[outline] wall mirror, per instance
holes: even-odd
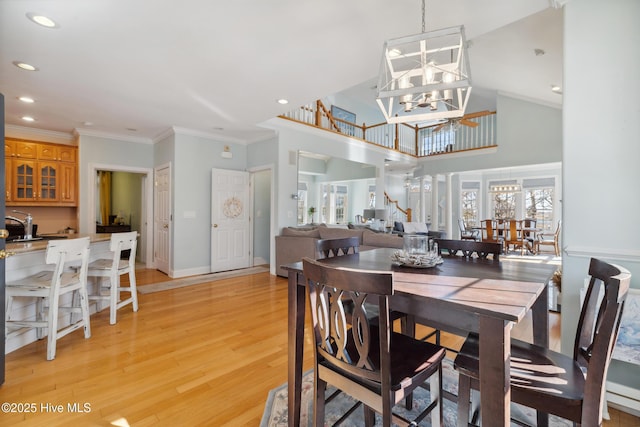
[[[375,208],[376,167],[374,165],[350,161],[340,158],[304,151],[298,151],[298,170],[297,221],[298,225],[315,223],[338,224],[356,223],[356,215],[362,215],[365,209]]]

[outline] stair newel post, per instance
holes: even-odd
[[[418,151],[419,145],[419,128],[417,124],[416,124],[414,128],[415,132],[415,149],[414,153],[417,155],[419,155]]]
[[[317,126],[321,126],[321,101],[319,100],[316,101],[315,118],[315,125]]]
[[[395,150],[399,150],[399,124],[397,123],[395,123],[395,133],[394,144],[394,148]],[[397,115],[396,116],[397,118]]]

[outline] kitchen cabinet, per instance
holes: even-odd
[[[77,148],[72,146],[31,142],[6,138],[5,143],[5,177],[7,190],[5,199],[8,206],[77,206]]]

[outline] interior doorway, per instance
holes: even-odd
[[[149,231],[149,227],[152,223],[153,207],[152,203],[153,197],[153,169],[129,168],[117,165],[100,165],[94,164],[89,166],[89,173],[93,178],[93,183],[89,188],[89,212],[90,224],[89,233],[95,233],[105,225],[129,225],[132,231],[138,231],[140,235],[138,242],[137,260],[148,268],[154,268],[152,256],[152,235]],[[100,191],[101,177],[109,176],[111,183],[110,193],[111,197],[111,204],[108,212],[104,216],[101,212],[104,201],[101,202]]]

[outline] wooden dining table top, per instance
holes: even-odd
[[[443,256],[443,263],[429,268],[416,268],[394,264],[391,259],[392,254],[399,249],[387,248],[378,248],[356,254],[325,259],[321,261],[331,266],[374,271],[394,271],[394,291],[427,298],[442,305],[456,305],[457,309],[462,305],[479,314],[488,314],[497,315],[505,320],[517,322],[521,320],[530,306],[530,300],[535,300],[542,290],[540,284],[550,279],[557,266],[543,263],[522,262],[507,260],[496,262],[490,259],[473,258],[469,259],[459,256]],[[288,266],[293,270],[302,269],[302,262]]]

